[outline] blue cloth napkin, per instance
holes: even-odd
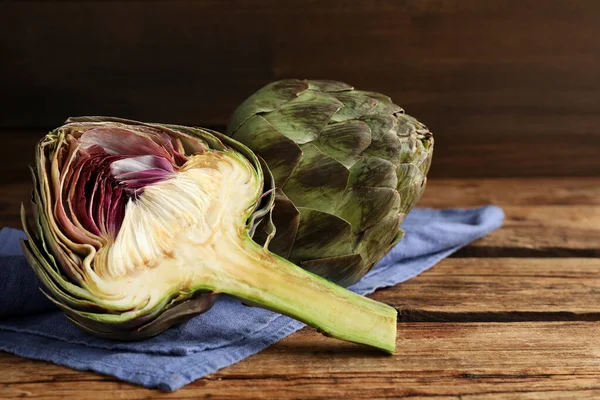
[[[151,388],[173,391],[193,381],[239,361],[262,350],[305,326],[304,324],[272,312],[243,305],[235,298],[221,297],[210,311],[171,329],[156,337],[138,342],[117,342],[93,337],[81,331],[69,322],[39,291],[37,279],[22,256],[18,239],[24,236],[20,230],[5,228],[0,231],[0,349],[20,356],[48,361],[80,370],[91,370]],[[349,289],[361,294],[368,294],[380,288],[394,285],[418,275],[455,251],[501,226],[504,216],[503,211],[494,205],[475,209],[452,209],[446,210],[416,209],[409,214],[402,225],[407,235],[360,281]]]

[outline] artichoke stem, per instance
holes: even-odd
[[[219,282],[215,287],[217,291],[235,296],[250,304],[275,311],[284,314],[314,327],[327,336],[373,347],[391,354],[395,352],[397,312],[394,308],[359,295],[305,270],[280,257],[269,252],[246,236],[239,245],[243,252],[234,251],[221,255],[223,263],[228,273],[221,272]]]

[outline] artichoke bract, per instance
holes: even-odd
[[[433,136],[423,124],[407,114],[388,97],[378,93],[357,90],[343,82],[316,80],[282,80],[267,85],[248,98],[236,109],[228,125],[227,134],[246,145],[265,160],[272,172],[277,187],[273,219],[277,231],[269,246],[270,250],[312,272],[345,286],[356,283],[404,236],[400,226],[405,216],[420,198],[424,190],[433,152]],[[268,234],[257,235],[257,240],[267,242]]]
[[[396,309],[358,295],[306,271],[269,251],[250,238],[261,218],[268,221],[273,202],[273,182],[268,168],[247,147],[219,133],[203,129],[97,117],[74,118],[42,139],[37,147],[31,213],[23,209],[22,216],[28,239],[22,243],[27,258],[43,285],[43,290],[76,325],[95,335],[112,339],[135,340],[156,335],[174,324],[208,310],[220,293],[236,296],[246,303],[274,310],[302,321],[333,337],[367,345],[392,353],[395,347]]]

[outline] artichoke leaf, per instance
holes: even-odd
[[[332,212],[341,200],[343,190],[347,187],[350,173],[347,168],[342,164],[333,158],[319,150],[318,147],[312,144],[302,145],[303,157],[301,161],[285,184],[282,189],[288,198],[293,201],[297,207],[306,207],[325,212]]]
[[[299,144],[309,143],[317,138],[320,133],[333,117],[344,105],[334,97],[326,93],[309,90],[302,93],[296,98],[283,105],[277,109],[263,116],[267,121],[281,132],[288,138]]]
[[[306,270],[330,280],[338,283],[343,286],[348,286],[357,281],[367,272],[363,270],[366,266],[360,254],[349,254],[337,256],[322,258],[312,260],[302,261],[299,265]]]
[[[259,114],[252,117],[243,125],[238,129],[232,137],[236,140],[255,149],[260,149],[261,157],[266,161],[273,176],[278,183],[280,187],[285,183],[298,164],[302,155],[302,150],[294,141],[288,138]]]
[[[307,254],[311,254],[317,249],[326,258],[338,256],[350,253],[353,246],[352,226],[349,222],[341,218],[331,214],[312,209],[302,207],[298,207],[300,214],[300,222],[294,243],[294,247],[289,256],[290,260],[302,260],[307,258]],[[323,230],[323,226],[328,226],[327,231]]]
[[[275,234],[267,244],[267,238],[253,236],[253,239],[259,243],[265,243],[272,252],[284,258],[289,258],[290,252],[293,244],[296,238],[300,221],[300,213],[298,209],[280,189],[276,189],[276,194],[273,211],[270,220],[274,226]]]
[[[347,168],[351,168],[361,158],[364,151],[371,144],[371,132],[369,126],[363,122],[358,120],[354,120],[327,125],[321,133],[318,138],[314,143],[320,151],[330,156],[342,164]]]
[[[395,189],[374,187],[355,186],[347,190],[341,203],[338,210],[341,217],[350,223],[354,231],[363,231],[377,224],[391,213],[398,213],[400,206],[400,195]]]
[[[363,92],[357,91],[348,91],[346,92],[336,93],[335,97],[345,105],[332,117],[332,121],[337,122],[352,120],[355,120],[363,116],[370,114],[378,105],[379,101]]]
[[[230,130],[227,132],[230,134],[234,132],[253,115],[272,111],[295,98],[302,93],[310,88],[307,81],[291,80],[284,80],[269,84],[242,103],[239,107],[239,111],[232,119],[229,124]]]

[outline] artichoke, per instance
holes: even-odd
[[[388,97],[378,93],[355,90],[345,83],[319,80],[282,80],[267,85],[245,100],[234,112],[227,129],[227,134],[246,145],[264,159],[271,170],[276,184],[276,199],[272,218],[276,228],[275,236],[268,246],[270,250],[312,272],[345,286],[352,284],[364,276],[403,236],[400,226],[404,217],[420,198],[425,188],[426,178],[431,162],[434,142],[432,135],[424,125],[408,115]],[[269,235],[260,233],[255,239],[266,243]]]
[[[274,310],[310,324],[330,336],[375,347],[391,353],[395,348],[396,311],[391,307],[358,295],[304,270],[255,243],[251,237],[260,219],[267,226],[274,199],[270,172],[248,148],[228,137],[205,129],[137,122],[113,118],[83,117],[71,119],[41,140],[37,147],[31,213],[23,208],[22,217],[28,240],[22,242],[26,257],[42,283],[47,296],[61,308],[72,322],[93,335],[122,340],[138,340],[158,334],[172,325],[208,310],[220,293],[236,296],[246,303]]]

